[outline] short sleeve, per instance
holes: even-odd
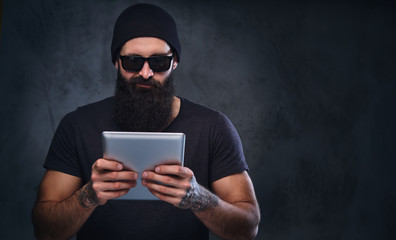
[[[211,146],[211,152],[210,175],[209,177],[211,182],[215,181],[224,177],[234,174],[240,173],[244,171],[248,171],[248,167],[245,158],[241,141],[239,135],[237,131],[229,119],[223,114],[219,113],[215,122],[211,130],[212,139]]]
[[[74,117],[74,112],[73,112],[66,115],[61,121],[55,133],[44,164],[44,168],[58,171],[69,174],[74,176],[81,177],[81,171],[79,165],[78,157],[76,147],[76,133]]]

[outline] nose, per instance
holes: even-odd
[[[144,79],[148,79],[150,77],[154,75],[154,73],[150,67],[147,61],[145,61],[143,66],[139,73]]]

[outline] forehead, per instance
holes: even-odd
[[[156,55],[167,54],[171,52],[171,49],[169,45],[163,40],[158,38],[150,37],[141,37],[137,38],[134,38],[126,42],[123,46],[120,51],[120,55],[139,55],[144,57],[148,57],[154,55]]]

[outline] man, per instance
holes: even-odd
[[[256,237],[260,215],[252,184],[248,174],[241,143],[235,128],[223,114],[175,96],[171,74],[180,60],[180,46],[175,23],[172,17],[162,9],[156,6],[147,4],[136,4],[123,11],[116,21],[111,48],[112,60],[118,73],[115,96],[80,108],[66,115],[62,120],[56,132],[44,165],[47,170],[41,182],[37,202],[33,210],[33,220],[36,237],[42,239],[67,239],[76,234],[78,239],[208,239],[208,230],[224,239],[250,239]],[[154,171],[146,171],[140,174],[125,168],[120,162],[102,158],[101,133],[104,131],[148,131],[181,132],[186,133],[185,165],[165,165],[157,166]],[[137,184],[142,184],[161,200],[153,201],[115,200],[133,189]]]

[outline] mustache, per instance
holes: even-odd
[[[128,85],[129,84],[136,86],[136,84],[138,84],[149,85],[157,88],[162,89],[162,85],[152,77],[147,78],[149,79],[144,79],[143,77],[139,76],[138,77],[134,77],[128,81]]]

